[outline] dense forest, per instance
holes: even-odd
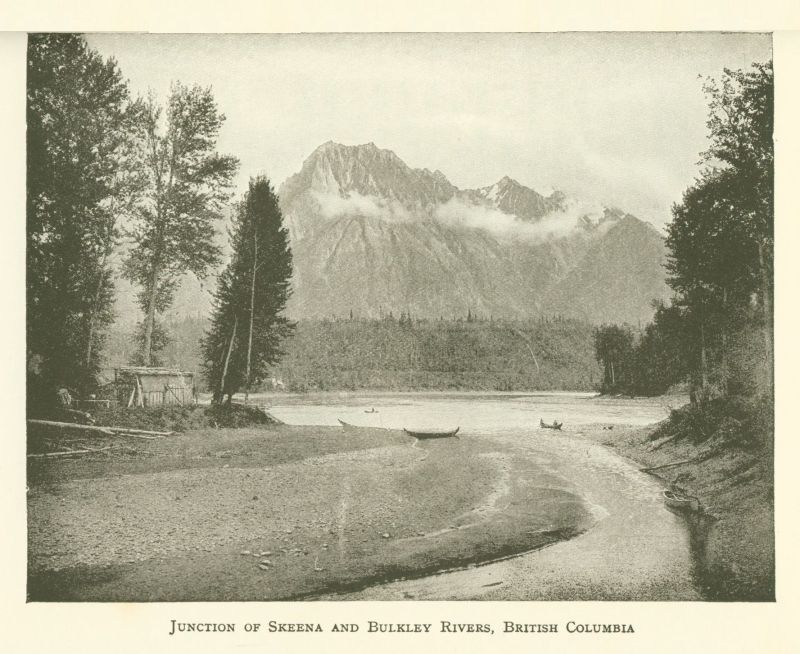
[[[381,320],[340,319],[298,322],[294,335],[283,344],[285,355],[260,385],[260,389],[272,388],[271,377],[281,380],[288,391],[372,389],[376,390],[449,389],[472,390],[594,390],[601,374],[592,349],[592,327],[589,323],[556,317],[525,321],[478,320],[471,317],[452,320],[418,320],[402,315]],[[209,324],[204,320],[186,319],[165,325],[172,337],[161,353],[164,364],[197,371],[203,366],[198,342]],[[109,366],[124,364],[131,355],[131,335],[115,330],[109,340]]]

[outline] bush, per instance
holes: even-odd
[[[207,423],[213,426],[229,428],[239,428],[258,425],[274,424],[274,420],[258,408],[254,406],[233,403],[231,404],[213,404],[205,408],[205,418]]]
[[[652,440],[671,438],[677,440],[686,439],[694,443],[707,442],[710,438],[716,445],[750,450],[758,448],[771,440],[772,432],[772,398],[736,396],[725,398],[716,398],[686,405],[672,411],[669,418],[658,426],[651,436]]]
[[[178,406],[174,405],[146,407],[98,409],[94,416],[98,425],[116,426],[159,431],[184,431],[214,427],[236,428],[260,425],[272,424],[273,420],[263,412],[254,406],[246,406],[234,403],[230,405],[214,405],[206,406],[190,405]]]

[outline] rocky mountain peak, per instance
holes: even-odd
[[[501,178],[495,185],[500,188],[506,189],[510,187],[513,188],[519,188],[523,186],[522,184],[506,175]]]
[[[281,203],[293,238],[305,236],[321,219],[347,214],[379,216],[384,208],[395,216],[400,212],[408,216],[428,216],[435,207],[449,200],[457,191],[442,172],[411,168],[392,151],[379,148],[372,142],[359,145],[345,145],[330,141],[316,148],[304,162],[300,171],[285,181],[280,190]]]
[[[525,186],[509,176],[505,176],[493,185],[478,189],[476,194],[504,213],[511,214],[524,221],[534,222],[539,220],[549,213],[561,210],[566,199],[563,193],[555,192],[549,197],[545,197],[534,190]]]

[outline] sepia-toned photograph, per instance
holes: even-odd
[[[774,449],[774,122],[772,34],[751,32],[172,34],[28,33],[26,85],[26,274],[27,602],[152,602],[477,600],[775,602]]]

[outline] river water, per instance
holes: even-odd
[[[564,429],[571,430],[590,424],[646,426],[666,418],[670,409],[669,403],[662,399],[635,399],[601,398],[592,393],[544,393],[530,394],[508,393],[409,393],[387,394],[327,393],[301,396],[255,396],[254,400],[271,402],[270,412],[277,418],[289,424],[304,425],[338,425],[337,418],[354,425],[397,429],[404,428],[447,428],[460,426],[462,433],[526,433],[539,427],[539,420],[564,422]]]
[[[645,426],[662,420],[681,400],[603,398],[590,394],[562,393],[406,393],[384,394],[330,393],[309,396],[270,396],[272,414],[284,422],[297,425],[337,425],[339,419],[358,426],[442,430],[460,427],[460,437],[475,440],[532,462],[560,488],[580,497],[596,522],[582,535],[511,559],[469,569],[379,585],[347,595],[347,599],[406,599],[687,600],[701,599],[693,580],[689,532],[683,520],[663,506],[661,482],[639,471],[636,465],[599,444],[594,436],[604,427],[616,427],[618,435],[627,426]],[[564,422],[562,432],[540,429],[539,420]],[[550,487],[542,489],[542,516],[553,508],[544,506]]]

